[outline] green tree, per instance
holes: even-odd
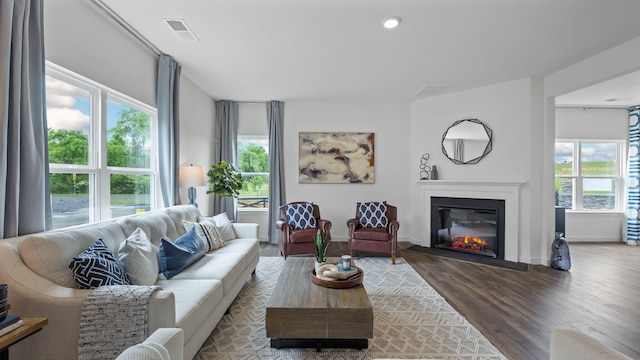
[[[148,147],[150,140],[151,123],[148,115],[144,113],[131,108],[126,107],[120,111],[120,118],[114,127],[108,130],[111,137],[107,144],[107,166],[142,168],[146,168],[150,166],[150,150]]]
[[[50,163],[61,164],[88,165],[88,156],[89,142],[88,135],[84,134],[80,131],[76,130],[70,130],[64,129],[56,130],[49,128],[48,131],[48,141],[49,161]]]
[[[56,130],[48,128],[48,141],[49,163],[59,164],[88,165],[89,140],[87,135],[77,130],[60,129]],[[69,174],[50,174],[50,184],[52,193],[57,194],[70,194],[74,193],[74,183],[73,176]],[[83,174],[76,176],[75,187],[75,192],[84,194],[88,193],[88,175]]]
[[[115,126],[108,130],[110,137],[107,143],[107,165],[117,167],[145,168],[150,167],[150,157],[151,153],[148,147],[150,140],[151,123],[148,115],[144,113],[131,108],[126,107],[119,112],[120,117]],[[145,176],[125,175],[120,174],[111,176],[111,194],[134,194],[149,193],[150,189],[149,177]]]
[[[256,172],[269,173],[269,157],[264,148],[264,147],[253,144],[247,144],[246,148],[240,150],[239,163],[239,170],[242,172]],[[245,176],[243,179],[243,189],[252,190],[261,188],[266,182],[266,178],[263,176]]]

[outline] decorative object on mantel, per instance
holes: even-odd
[[[299,183],[363,183],[370,184],[374,183],[375,165],[374,147],[375,143],[375,133],[357,132],[299,132],[299,170],[298,175]]]
[[[465,119],[454,122],[444,133],[442,137],[442,151],[444,155],[456,164],[476,164],[492,151],[492,130],[487,126],[477,119]]]
[[[569,270],[571,267],[571,262],[569,248],[568,244],[564,237],[563,233],[557,232],[554,240],[552,243],[552,250],[550,262],[550,267],[554,269],[561,270]]]
[[[316,273],[319,271],[320,267],[326,264],[326,253],[328,246],[328,242],[322,233],[320,229],[318,229],[316,234],[315,241],[316,252],[315,255],[315,267],[314,269]]]
[[[438,180],[438,171],[436,165],[433,165],[431,172],[431,180]]]
[[[430,179],[431,166],[427,165],[427,164],[430,157],[430,153],[427,153],[423,154],[420,161],[419,172],[420,180],[426,180]]]

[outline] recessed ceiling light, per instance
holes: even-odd
[[[393,29],[397,27],[400,23],[401,20],[400,17],[396,16],[391,16],[393,17],[388,17],[384,19],[383,18],[382,25],[387,29]]]

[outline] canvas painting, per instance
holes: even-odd
[[[374,183],[374,159],[375,133],[347,132],[299,132],[299,183]]]

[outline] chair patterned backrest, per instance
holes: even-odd
[[[291,204],[304,204],[309,202],[299,201],[301,202],[291,202],[287,204],[281,205],[279,209],[279,219],[287,222],[287,218],[285,210],[285,206]],[[313,213],[314,218],[318,221],[321,217],[320,212],[318,205],[312,203]]]

